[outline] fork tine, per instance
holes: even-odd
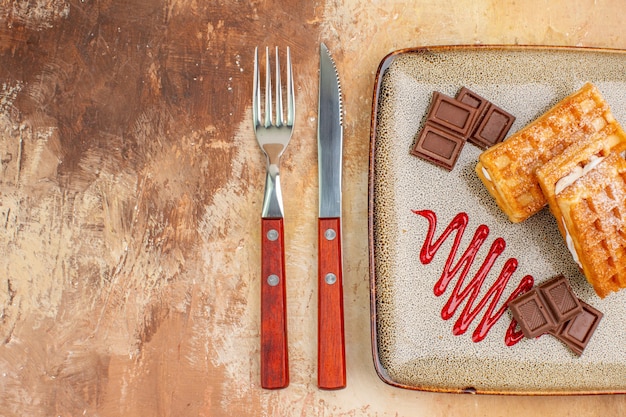
[[[295,109],[294,92],[294,84],[292,74],[292,68],[290,50],[287,46],[287,126],[294,126]]]
[[[265,98],[265,127],[270,127],[272,124],[272,98],[271,73],[269,51],[269,47],[266,47],[266,75]]]
[[[282,88],[280,70],[280,64],[278,47],[275,48],[276,72],[276,125],[278,128],[284,124],[283,107],[282,92]]]
[[[252,110],[253,114],[253,122],[255,127],[260,125],[261,121],[260,116],[260,88],[259,81],[260,73],[259,75],[258,54],[258,47],[255,47],[254,60],[253,90]]]

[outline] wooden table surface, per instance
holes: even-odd
[[[344,1],[48,0],[0,0],[0,416],[245,416],[249,415],[306,416],[626,416],[626,395],[543,397],[435,394],[389,387],[376,376],[371,356],[367,230],[367,185],[371,103],[376,69],[383,56],[399,48],[448,44],[538,44],[626,48],[622,0],[564,0]],[[282,161],[282,182],[286,215],[288,324],[291,383],[285,390],[267,391],[259,387],[260,210],[263,195],[264,161],[251,129],[252,54],[255,46],[291,46],[296,78],[297,116],[295,133]],[[324,41],[333,52],[342,81],[345,108],[344,191],[344,278],[348,387],[341,391],[321,391],[316,388],[317,159],[316,142],[319,42]]]

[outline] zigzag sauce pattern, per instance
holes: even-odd
[[[455,233],[453,244],[440,277],[433,288],[434,294],[438,297],[444,294],[451,281],[458,276],[450,297],[442,309],[441,316],[444,320],[450,319],[465,300],[467,302],[453,327],[453,335],[464,334],[474,319],[488,306],[472,336],[474,343],[484,339],[489,331],[505,312],[510,301],[533,287],[535,281],[531,275],[524,276],[511,294],[499,308],[496,308],[512,275],[517,268],[519,262],[514,258],[509,258],[505,263],[498,277],[481,300],[476,303],[481,288],[496,260],[504,251],[506,244],[502,237],[495,239],[484,261],[471,281],[463,288],[466,276],[475,260],[478,251],[489,235],[489,228],[485,225],[479,226],[466,250],[454,264],[456,255],[469,220],[466,212],[458,213],[438,238],[433,242],[437,221],[437,215],[431,210],[412,210],[415,214],[426,218],[429,224],[425,240],[420,252],[420,261],[424,264],[430,264],[443,242]],[[515,331],[517,322],[513,319],[505,335],[505,344],[512,347],[523,338],[522,331]]]

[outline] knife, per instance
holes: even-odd
[[[319,190],[318,247],[318,387],[324,389],[338,389],[346,387],[346,372],[343,303],[341,224],[342,207],[341,200],[343,130],[342,125],[342,107],[341,94],[337,70],[327,47],[323,42],[320,47],[320,83],[318,115],[318,156]]]

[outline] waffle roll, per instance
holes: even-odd
[[[618,153],[613,152],[602,159],[591,169],[560,192],[556,194],[555,199],[560,211],[567,245],[595,291],[602,299],[610,293],[626,287],[626,160]]]
[[[537,169],[536,176],[551,212],[557,220],[560,232],[565,238],[566,234],[562,221],[562,215],[555,196],[572,184],[578,179],[596,166],[612,152],[621,152],[626,150],[626,133],[616,121],[612,121],[597,132],[572,144],[562,153],[556,156]]]
[[[588,141],[594,135],[608,125],[617,124],[607,103],[593,84],[587,83],[579,90],[563,99],[541,116],[502,142],[489,148],[479,156],[479,161],[476,167],[476,173],[500,207],[513,223],[517,223],[523,221],[543,208],[548,203],[536,176],[536,171],[547,162],[563,152],[572,144],[581,141]]]

